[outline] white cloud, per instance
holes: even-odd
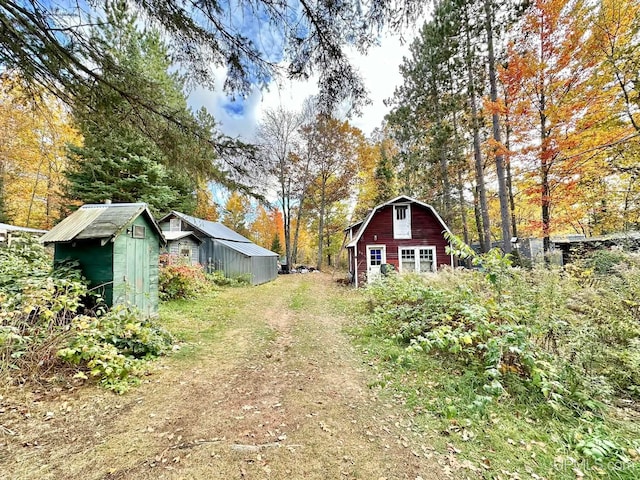
[[[200,88],[192,92],[189,97],[189,103],[194,108],[206,107],[220,125],[221,131],[227,135],[249,141],[253,139],[256,127],[264,111],[270,108],[276,108],[281,105],[288,109],[293,110],[301,108],[305,99],[318,92],[317,79],[313,78],[305,82],[285,80],[273,81],[268,90],[255,91],[242,101],[242,114],[234,113],[231,101],[221,90],[211,91]],[[403,81],[398,69],[404,56],[408,55],[410,40],[415,37],[415,32],[409,32],[408,39],[404,44],[397,36],[385,36],[379,46],[370,49],[366,55],[362,55],[353,50],[348,51],[349,57],[364,78],[371,102],[363,108],[362,115],[351,119],[352,124],[361,129],[366,135],[370,135],[374,129],[380,126],[388,109],[382,102],[392,96],[396,86]],[[224,78],[224,69],[217,72],[217,78]]]

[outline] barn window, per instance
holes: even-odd
[[[393,210],[393,230],[395,239],[411,239],[411,215],[410,206],[405,204],[406,205],[394,205]]]
[[[191,256],[191,248],[188,246],[182,246],[180,250],[180,255],[183,257],[190,258]]]
[[[373,266],[380,266],[382,262],[382,250],[379,248],[372,248],[369,250],[370,260],[370,265]]]
[[[143,226],[138,225],[134,225],[133,228],[132,236],[133,238],[144,239],[146,235],[146,228]]]
[[[432,248],[419,248],[419,272],[431,272],[435,271],[435,266],[434,262],[435,250]]]
[[[415,249],[400,249],[400,271],[405,272],[411,272],[416,271],[415,256]]]
[[[418,272],[423,273],[436,271],[436,256],[435,247],[399,247],[399,272]]]

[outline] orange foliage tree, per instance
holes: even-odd
[[[584,217],[588,203],[584,186],[597,176],[606,174],[607,166],[596,153],[608,148],[628,133],[627,127],[618,121],[611,108],[615,103],[610,90],[605,87],[606,79],[597,74],[603,58],[598,55],[591,33],[591,10],[583,0],[536,0],[522,20],[519,31],[508,51],[508,66],[500,73],[506,89],[513,94],[509,107],[510,126],[514,131],[514,140],[519,144],[514,153],[522,167],[521,190],[525,197],[540,205],[540,221],[530,220],[531,229],[542,234],[545,252],[550,251],[550,234],[570,227],[575,219]]]

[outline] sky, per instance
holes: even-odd
[[[318,92],[317,82],[314,78],[306,82],[293,82],[285,79],[278,84],[274,82],[264,91],[255,90],[246,99],[233,101],[223,93],[221,88],[211,91],[200,88],[193,90],[189,96],[189,102],[192,108],[197,109],[204,106],[216,119],[222,132],[232,137],[248,141],[253,139],[255,131],[264,111],[282,106],[291,110],[300,109],[305,98]],[[382,102],[392,96],[395,88],[403,81],[398,69],[404,55],[408,56],[410,40],[415,32],[407,31],[404,37],[409,40],[402,43],[398,37],[389,35],[382,38],[379,46],[370,49],[366,56],[353,51],[349,53],[352,62],[359,70],[364,79],[372,103],[364,107],[361,116],[352,118],[349,122],[362,130],[367,137],[381,124],[388,109]],[[216,72],[219,86],[223,84],[225,71],[219,68]]]

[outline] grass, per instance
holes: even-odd
[[[306,307],[310,304],[311,300],[308,296],[310,286],[308,282],[304,282],[299,285],[294,292],[290,300],[289,307],[295,311],[299,311]]]
[[[195,361],[207,354],[213,354],[210,348],[214,344],[219,350],[223,336],[232,334],[239,329],[248,330],[256,346],[264,345],[273,339],[274,331],[261,322],[254,321],[254,317],[246,316],[246,311],[243,305],[248,302],[247,298],[251,298],[251,288],[258,288],[268,289],[269,285],[262,287],[242,287],[211,291],[193,300],[177,300],[160,303],[160,321],[182,344],[182,348],[173,355],[176,359],[190,359]],[[224,352],[228,355],[233,355],[233,352]]]
[[[354,342],[370,362],[376,364],[380,370],[378,376],[369,386],[388,398],[404,404],[416,424],[436,449],[445,451],[452,448],[459,450],[458,458],[472,462],[481,478],[531,478],[564,479],[587,478],[640,479],[640,464],[637,457],[626,463],[613,458],[598,462],[584,455],[578,446],[580,442],[592,439],[609,440],[619,445],[626,445],[640,442],[640,430],[634,418],[621,416],[620,410],[610,410],[600,417],[585,411],[582,417],[566,417],[526,397],[506,398],[489,404],[477,403],[478,379],[448,358],[409,351],[398,341],[381,337],[365,321],[350,329]]]

